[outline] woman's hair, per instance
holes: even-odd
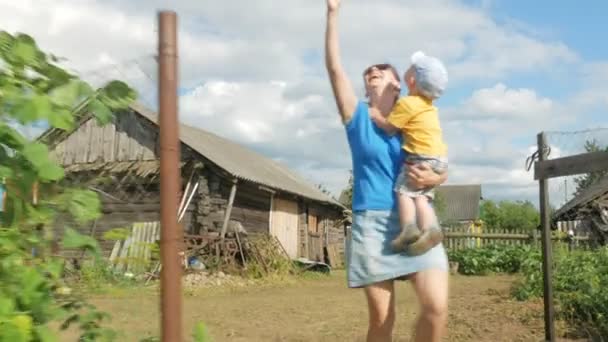
[[[399,82],[401,81],[398,73],[395,67],[392,65],[388,63],[384,63],[380,64],[375,64],[370,66],[364,70],[363,74],[364,78],[371,70],[371,69],[375,67],[380,70],[387,70],[387,69],[391,71],[397,81]]]

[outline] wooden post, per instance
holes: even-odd
[[[552,283],[552,243],[551,238],[550,215],[548,188],[548,179],[544,178],[539,178],[539,194],[540,216],[542,235],[542,240],[541,238],[543,259],[542,265],[543,269],[543,279],[545,334],[545,341],[555,342],[554,315]],[[539,162],[545,161],[546,157],[545,153],[547,145],[545,134],[542,131],[537,137],[539,156]]]
[[[228,203],[226,210],[221,232],[221,241],[223,244],[225,237],[225,235],[229,221],[237,188],[237,181],[235,178],[233,181],[233,185],[232,185]]]
[[[179,150],[178,103],[177,99],[178,79],[178,65],[177,16],[175,12],[167,11],[161,11],[158,16],[159,27],[158,32],[158,70],[160,146],[161,220],[161,261],[162,265],[161,276],[161,333],[163,342],[182,342],[181,281],[182,273],[179,255],[180,244],[183,240],[177,214],[179,202],[178,195],[180,191]]]

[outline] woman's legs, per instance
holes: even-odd
[[[447,329],[448,307],[448,272],[440,269],[429,269],[418,272],[410,277],[411,281],[421,306],[421,312],[416,323],[415,336],[412,340],[418,342],[440,342],[446,333]]]
[[[369,320],[369,324],[367,338],[367,342],[392,342],[392,334],[395,318],[395,298],[394,281],[389,280],[365,287],[365,294],[368,302]]]

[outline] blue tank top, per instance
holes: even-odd
[[[352,211],[371,210],[390,210],[395,208],[396,202],[393,187],[399,171],[404,155],[401,148],[401,136],[397,134],[393,136],[388,136],[371,121],[368,104],[360,101],[351,119],[345,126],[346,133],[351,153],[353,172],[353,190]]]

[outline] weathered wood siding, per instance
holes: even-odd
[[[158,159],[159,143],[158,128],[132,112],[127,112],[116,116],[112,123],[100,126],[95,119],[90,119],[64,140],[55,146],[51,154],[55,156],[59,162],[65,165],[80,163],[107,162],[145,160],[153,160]]]
[[[341,217],[337,209],[326,207],[316,203],[306,202],[301,201],[300,206],[299,246],[300,256],[308,258],[312,260],[325,262],[326,255],[324,248],[328,245],[337,245],[340,253],[344,253],[344,230],[340,221]]]
[[[196,199],[197,206],[196,221],[193,225],[194,233],[201,233],[214,231],[219,232],[223,223],[232,185],[232,181],[228,178],[219,175],[208,169],[203,172],[199,179],[198,195]],[[270,207],[270,193],[266,192],[251,184],[244,182],[238,182],[230,220],[240,222],[245,230],[250,234],[269,232]]]

